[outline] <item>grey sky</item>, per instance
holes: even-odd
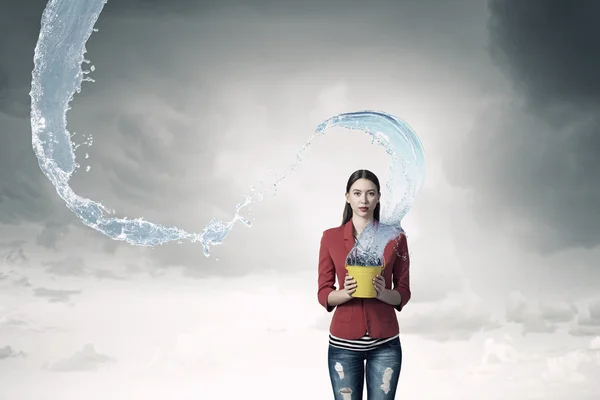
[[[190,10],[189,2],[169,3],[109,2],[97,25],[102,34],[93,35],[86,48],[94,66],[96,84],[85,84],[69,115],[69,127],[79,144],[90,133],[95,138],[93,147],[81,146],[77,158],[83,166],[70,182],[79,194],[101,201],[124,216],[143,216],[150,221],[198,230],[213,217],[230,219],[234,204],[242,199],[251,179],[242,187],[213,172],[223,151],[254,153],[261,159],[274,158],[273,150],[261,142],[287,147],[289,155],[270,165],[258,163],[262,173],[268,168],[285,169],[318,121],[305,119],[312,109],[314,91],[339,79],[367,88],[386,87],[389,93],[407,91],[396,84],[392,91],[389,85],[404,74],[415,74],[420,64],[432,62],[424,52],[439,52],[448,70],[462,76],[463,57],[470,58],[481,41],[466,30],[484,26],[481,19],[457,29],[460,40],[450,40],[443,30],[427,32],[427,24],[417,23],[427,16],[436,27],[457,25],[452,21],[466,11],[475,16],[483,14],[482,3],[458,2],[447,8],[448,13],[431,14],[426,3],[406,2],[400,7],[392,1],[369,6],[357,2],[342,8],[336,3],[322,3],[260,2],[242,6],[224,3],[195,3]],[[4,205],[0,210],[0,218],[11,225],[26,221],[43,224],[37,243],[52,248],[73,229],[85,230],[57,199],[53,189],[42,176],[30,148],[26,90],[30,80],[31,52],[36,40],[34,28],[39,13],[17,13],[27,24],[9,19],[3,29],[20,32],[18,48],[3,34],[4,46],[10,45],[12,57],[0,66],[6,73],[7,93],[15,93],[13,102],[6,101],[3,135],[6,144],[2,160]],[[171,246],[153,251],[155,259],[174,264],[201,262],[200,247]],[[364,93],[358,88],[353,108],[377,106],[370,101],[377,93]],[[303,87],[289,87],[290,80]],[[95,242],[105,240],[92,233]],[[83,172],[86,165],[93,167],[89,173]],[[89,151],[89,162],[82,157]],[[288,99],[282,108],[281,97]]]
[[[447,162],[450,180],[475,191],[478,197],[475,212],[489,227],[493,226],[514,237],[523,249],[552,253],[569,248],[594,248],[600,243],[598,206],[600,193],[596,183],[600,170],[597,154],[600,150],[597,111],[600,92],[596,72],[599,61],[598,28],[592,18],[599,10],[598,2],[530,1],[523,2],[498,0],[490,2],[489,43],[491,53],[504,74],[510,78],[514,92],[511,97],[485,104],[486,111],[477,117],[473,127],[460,144],[461,152]],[[473,160],[473,163],[460,163],[459,158]],[[517,221],[527,220],[526,227]]]

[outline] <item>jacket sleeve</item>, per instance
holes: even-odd
[[[329,305],[327,300],[330,293],[336,290],[335,283],[335,267],[328,248],[325,237],[325,231],[321,239],[319,255],[318,276],[318,302],[329,312],[333,311],[334,307]]]
[[[395,307],[397,311],[401,311],[403,307],[407,304],[411,297],[409,274],[410,259],[408,250],[407,240],[405,234],[400,236],[396,259],[393,268],[393,278],[394,289],[400,293],[401,297],[401,303]]]

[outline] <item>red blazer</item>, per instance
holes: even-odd
[[[346,339],[357,339],[365,335],[367,331],[371,338],[384,338],[393,336],[399,333],[399,326],[394,310],[400,311],[409,300],[411,296],[409,281],[409,257],[406,236],[402,234],[398,241],[394,239],[389,242],[384,251],[385,267],[383,274],[387,289],[395,288],[401,295],[401,304],[395,307],[375,298],[369,299],[354,298],[343,304],[337,306],[330,325],[330,333],[334,336]],[[336,289],[335,284],[335,275],[342,290],[346,273],[346,257],[354,246],[353,223],[350,221],[344,225],[324,231],[321,241],[319,259],[318,286],[318,301],[330,313],[335,307],[328,305],[327,300],[329,294]]]

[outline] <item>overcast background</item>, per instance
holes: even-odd
[[[423,142],[428,162],[425,187],[405,220],[411,254],[412,300],[399,316],[404,359],[398,396],[407,399],[596,399],[600,394],[600,239],[599,186],[600,26],[596,22],[600,3],[592,1],[526,0],[266,1],[109,0],[87,45],[96,83],[85,83],[67,119],[78,144],[92,134],[94,145],[77,149],[80,168],[70,183],[76,192],[117,210],[117,214],[200,232],[212,218],[230,219],[249,186],[264,178],[268,169],[283,173],[319,122],[340,112],[375,109],[395,114],[411,124]],[[33,55],[45,0],[0,1],[0,398],[6,400],[254,398],[321,399],[332,398],[326,362],[329,315],[316,301],[317,255],[321,231],[340,224],[345,182],[354,169],[369,168],[385,182],[389,176],[390,158],[363,133],[339,129],[317,139],[296,171],[282,183],[276,196],[269,195],[245,214],[254,226],[236,225],[226,241],[205,258],[200,245],[175,243],[148,250],[113,241],[86,227],[64,206],[39,168],[31,146],[29,95]]]

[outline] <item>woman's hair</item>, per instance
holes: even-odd
[[[362,169],[354,172],[349,178],[346,187],[346,195],[350,190],[350,189],[355,182],[360,179],[366,179],[372,182],[376,187],[378,192],[380,192],[380,184],[378,179],[376,175],[370,171]],[[351,206],[348,202],[346,202],[343,214],[342,225],[343,225],[350,221],[352,217],[353,213]],[[380,214],[380,203],[378,203],[374,210],[374,219],[379,222]]]

